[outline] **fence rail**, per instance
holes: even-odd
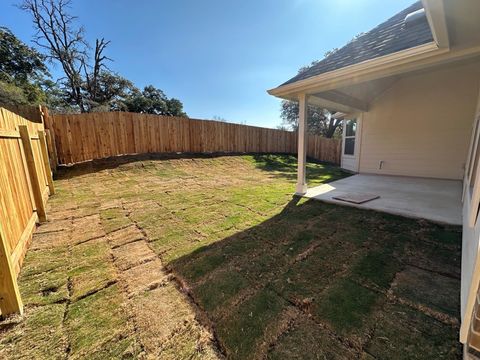
[[[3,108],[0,108],[0,310],[2,315],[24,311],[16,280],[28,246],[37,222],[46,221],[45,204],[50,193],[54,192],[45,139],[44,126],[42,120],[32,121],[26,119]]]
[[[110,112],[106,113],[70,114],[53,115],[48,121],[53,131],[56,147],[58,164],[68,164],[119,155],[141,153],[162,153],[181,152],[204,153],[224,152],[229,153],[284,153],[295,154],[297,150],[297,134],[294,132],[213,121],[122,112]],[[340,163],[340,141],[335,139],[327,139],[319,136],[309,135],[307,155],[318,160],[336,163]]]

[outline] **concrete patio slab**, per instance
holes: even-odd
[[[359,174],[340,180],[308,189],[305,197],[333,203],[378,211],[415,218],[421,218],[437,222],[455,225],[462,225],[462,205],[461,201],[462,189],[462,181],[393,176]],[[379,198],[362,204],[356,204],[334,199],[336,197],[353,193],[366,193],[379,195]]]

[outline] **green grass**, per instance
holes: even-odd
[[[459,348],[455,346],[457,334],[454,333],[440,322],[431,317],[426,315],[407,306],[395,304],[388,304],[385,308],[385,313],[379,320],[376,327],[377,335],[368,346],[368,352],[377,358],[404,359],[460,359]]]
[[[227,351],[227,356],[232,359],[241,359],[252,358],[256,348],[259,344],[266,330],[268,325],[277,320],[282,310],[286,305],[282,299],[276,296],[273,292],[266,290],[261,290],[255,295],[247,300],[237,309],[229,314],[226,318],[219,321],[218,328],[219,335]]]
[[[20,278],[20,287],[27,309],[27,318],[0,333],[0,358],[65,358],[67,343],[71,357],[107,358],[136,358],[143,348],[152,358],[216,358],[211,349],[202,345],[205,337],[193,318],[191,305],[197,309],[199,319],[212,326],[219,349],[232,359],[268,358],[277,359],[313,358],[345,359],[367,357],[366,351],[377,358],[436,358],[454,358],[461,352],[457,340],[458,326],[453,325],[458,317],[461,229],[294,197],[296,174],[296,158],[284,155],[246,155],[239,156],[184,158],[121,158],[110,164],[95,163],[76,166],[61,173],[56,183],[57,193],[50,201],[51,210],[75,209],[75,215],[97,215],[65,233],[65,241],[46,249],[28,252]],[[105,236],[89,241],[87,235],[111,233],[135,223],[147,237],[149,247],[160,257],[166,270],[184,286],[194,305],[173,285],[158,284],[132,297],[127,296],[113,263],[112,252]],[[307,173],[310,186],[349,176],[334,165],[308,162]],[[87,241],[81,245],[72,240],[80,235]],[[144,316],[134,321],[133,311],[140,311]],[[414,333],[422,349],[413,341],[410,332]],[[439,313],[444,322],[431,317]]]
[[[129,331],[127,325],[126,316],[121,307],[121,294],[117,285],[114,285],[76,302],[70,305],[66,321],[69,330],[68,334],[71,342],[71,354],[85,356],[99,349],[123,333]]]
[[[365,323],[372,319],[372,314],[374,310],[376,303],[381,295],[375,292],[348,280],[340,280],[331,287],[327,289],[313,311],[314,315],[320,319],[324,319],[337,333],[344,334],[357,333],[357,331],[364,332],[364,328]]]
[[[206,282],[195,288],[195,292],[198,298],[199,305],[205,310],[209,312],[214,312],[217,308],[222,306],[241,291],[248,286],[248,281],[237,272],[233,271],[224,271],[226,272],[219,273],[215,276],[207,280]],[[216,284],[213,287],[212,284]]]
[[[356,280],[371,286],[378,287],[387,291],[395,275],[401,268],[401,264],[393,255],[391,247],[385,246],[384,248],[377,250],[373,250],[364,255],[362,259],[352,268],[352,277]]]
[[[276,176],[285,178],[291,180],[296,179],[297,163],[297,158],[294,156],[272,155],[255,155],[245,157],[254,164],[257,168],[274,173]],[[332,164],[309,161],[306,166],[308,177],[308,184],[311,186],[315,186],[322,183],[334,181],[339,179],[345,177],[346,173]]]

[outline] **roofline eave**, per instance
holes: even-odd
[[[430,42],[425,44],[401,51],[361,62],[338,69],[274,88],[266,91],[271,95],[282,98],[289,98],[296,94],[304,92],[309,93],[314,93],[320,91],[331,90],[340,87],[371,80],[390,75],[388,70],[392,70],[401,65],[407,65],[423,59],[446,53],[450,49],[440,49],[435,42]]]

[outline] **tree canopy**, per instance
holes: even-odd
[[[313,105],[308,105],[307,122],[307,131],[312,134],[319,135],[329,138],[341,135],[342,128],[341,126],[341,120],[333,118],[331,113],[327,110]],[[279,128],[284,129],[288,129],[296,131],[298,129],[299,103],[296,101],[283,100],[281,104],[281,113],[282,123]],[[319,62],[315,61],[308,66],[301,67],[298,72],[299,74]],[[325,54],[325,57],[337,51],[337,49],[333,49]]]
[[[180,100],[167,97],[163,91],[152,85],[145,86],[142,91],[129,80],[111,70],[108,65],[111,60],[106,54],[110,42],[102,38],[96,39],[93,48],[86,40],[84,27],[76,25],[77,18],[69,13],[71,0],[24,0],[19,7],[31,15],[36,33],[32,41],[40,51],[23,43],[8,29],[0,27],[0,103],[19,104],[46,104],[54,112],[126,111],[176,116],[187,116]],[[47,61],[59,64],[63,74],[59,79],[52,79],[46,65]]]
[[[183,104],[178,100],[173,98],[169,98],[164,94],[162,90],[158,89],[151,85],[144,87],[143,92],[138,89],[134,89],[131,93],[125,100],[126,110],[133,112],[137,112],[161,115],[178,116],[186,116],[186,114],[183,110]]]
[[[48,71],[44,63],[45,57],[33,48],[26,45],[16,38],[10,30],[4,27],[0,27],[0,102],[4,103],[23,104],[39,104],[46,100],[44,92],[42,88],[42,84],[49,75]]]
[[[307,122],[307,131],[312,134],[319,135],[330,138],[341,135],[341,120],[335,119],[329,111],[312,105],[308,105]],[[281,104],[281,113],[282,123],[279,128],[292,130],[296,131],[298,129],[299,107],[299,103],[296,101],[283,100]]]

